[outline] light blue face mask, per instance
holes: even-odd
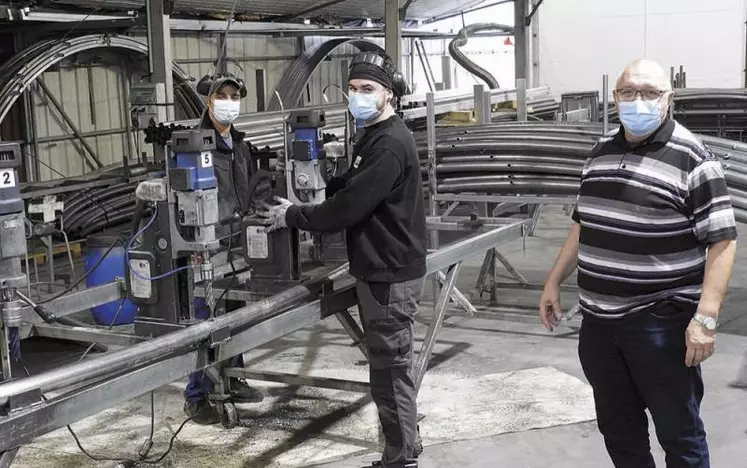
[[[657,99],[652,101],[641,100],[637,100],[630,102],[618,102],[619,117],[621,122],[627,131],[632,135],[638,137],[648,136],[658,129],[662,122],[662,107],[661,100]]]
[[[378,103],[379,93],[364,93],[350,92],[349,95],[348,106],[351,113],[356,120],[366,122],[374,119],[381,115],[382,111],[378,109]]]

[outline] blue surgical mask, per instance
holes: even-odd
[[[639,137],[647,136],[654,132],[662,123],[662,105],[659,99],[651,101],[641,100],[637,100],[630,102],[618,102],[619,117],[621,122],[625,128],[631,135]]]
[[[374,119],[381,115],[382,111],[378,109],[379,93],[365,93],[349,92],[348,108],[355,119],[366,122]]]

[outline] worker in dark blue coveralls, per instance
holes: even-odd
[[[316,205],[295,205],[281,197],[262,214],[268,219],[268,231],[289,227],[315,232],[338,232],[345,229],[350,272],[357,280],[356,288],[360,315],[363,324],[370,361],[370,383],[372,397],[377,406],[385,440],[385,447],[381,460],[373,464],[387,468],[417,468],[418,443],[415,377],[412,363],[414,318],[422,293],[426,271],[426,223],[420,165],[413,135],[391,105],[396,90],[403,88],[394,83],[397,75],[391,62],[383,66],[373,61],[353,59],[349,75],[349,109],[358,122],[365,122],[364,133],[355,145],[351,166],[346,174],[329,182],[326,202]]]
[[[210,87],[207,102],[209,106],[197,128],[214,129],[217,135],[216,142],[217,148],[214,155],[214,168],[218,183],[219,213],[221,220],[227,219],[234,213],[244,213],[250,204],[248,189],[249,181],[254,171],[250,147],[244,141],[244,134],[235,129],[232,124],[239,115],[241,95],[246,93],[242,83],[229,75],[215,79]],[[197,424],[214,424],[220,422],[220,416],[217,410],[208,400],[208,396],[213,390],[214,384],[203,370],[190,375],[189,382],[185,390],[185,412]],[[231,378],[229,391],[233,402],[260,402],[263,398],[262,393],[258,390],[248,386],[242,380]],[[226,246],[232,233],[231,225],[220,225],[215,228],[222,245]],[[209,315],[209,308],[201,298],[195,302],[195,314],[198,319],[206,319]],[[243,367],[243,357],[239,356],[230,361],[231,367]],[[240,307],[241,303],[226,300],[226,310],[230,311]],[[238,245],[238,229],[232,240],[234,246]]]

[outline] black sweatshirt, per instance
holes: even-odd
[[[426,274],[427,236],[422,183],[419,160],[413,135],[397,115],[386,120],[367,128],[353,149],[353,163],[347,173],[330,184],[341,187],[324,202],[318,205],[291,206],[285,215],[288,226],[314,232],[336,232],[346,229],[347,247],[351,275],[366,282],[398,283],[419,278]]]

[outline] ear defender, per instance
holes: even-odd
[[[244,81],[240,78],[238,78],[232,74],[228,73],[223,73],[225,74],[206,75],[200,79],[196,86],[196,89],[199,94],[207,97],[214,84],[218,81],[231,81],[235,83],[239,86],[239,91],[241,98],[245,98],[247,95],[247,90]]]
[[[398,71],[394,63],[388,56],[373,52],[364,52],[356,55],[351,63],[350,68],[359,63],[368,63],[378,67],[388,74],[392,83],[392,90],[396,98],[399,98],[410,93],[410,88],[403,74]]]

